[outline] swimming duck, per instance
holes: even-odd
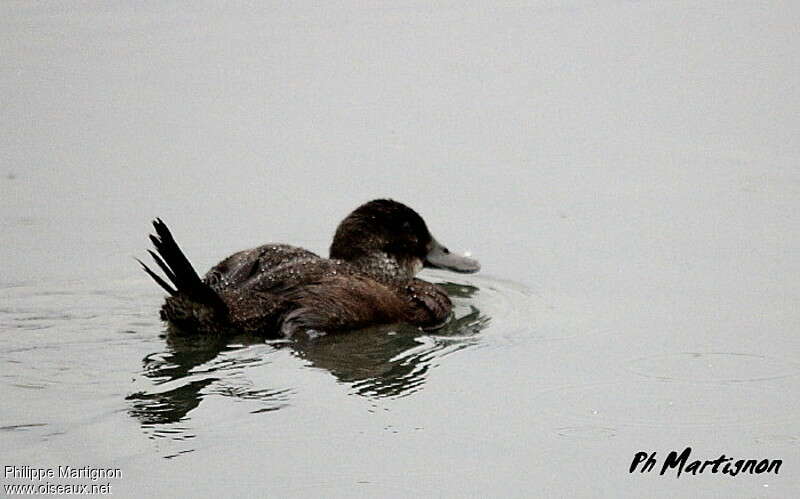
[[[378,199],[363,204],[351,213],[339,224],[330,247],[330,258],[323,258],[305,249],[283,244],[268,244],[235,253],[216,265],[201,279],[174,239],[164,222],[157,218],[153,223],[156,234],[149,236],[157,251],[148,251],[165,275],[166,280],[140,261],[144,271],[169,294],[159,315],[175,334],[219,334],[243,332],[269,337],[290,337],[348,331],[381,324],[402,323],[433,329],[442,326],[451,315],[452,303],[442,287],[414,277],[424,267],[435,267],[463,273],[477,272],[481,266],[476,260],[451,252],[432,237],[424,221],[414,210],[394,200]]]

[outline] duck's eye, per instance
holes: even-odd
[[[407,231],[411,231],[411,226],[410,222],[407,221],[402,224],[402,230]]]
[[[447,248],[443,248],[443,253],[446,254],[450,254],[449,249]]]

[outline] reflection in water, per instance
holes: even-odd
[[[144,368],[143,375],[153,381],[155,386],[149,390],[132,394],[127,397],[132,403],[130,413],[142,422],[143,427],[154,429],[153,435],[174,438],[176,433],[186,439],[185,429],[167,425],[179,422],[192,410],[197,407],[205,395],[220,395],[262,401],[264,406],[252,412],[264,412],[278,409],[286,404],[289,389],[252,389],[247,380],[241,376],[241,371],[249,367],[266,363],[271,349],[266,352],[256,348],[249,357],[245,346],[264,345],[263,339],[251,336],[240,336],[223,338],[207,336],[189,338],[167,335],[167,352],[151,354],[143,359]],[[233,352],[246,355],[226,355]]]
[[[355,394],[368,397],[401,397],[418,391],[424,383],[427,372],[438,358],[478,343],[477,334],[488,325],[490,318],[465,301],[474,296],[479,288],[462,284],[440,283],[454,300],[456,315],[444,328],[429,333],[409,326],[384,326],[346,334],[326,336],[310,339],[264,343],[263,338],[249,336],[225,337],[188,337],[167,336],[167,351],[148,355],[143,360],[143,375],[153,381],[153,387],[127,396],[131,403],[130,414],[140,420],[143,427],[152,430],[154,436],[183,439],[191,438],[186,429],[177,425],[209,394],[260,401],[263,405],[253,413],[274,411],[287,405],[292,388],[259,387],[255,390],[242,372],[248,368],[269,363],[271,355],[280,349],[288,348],[294,356],[306,362],[308,366],[326,370],[341,382],[351,385]]]
[[[442,330],[438,330],[434,336],[409,326],[399,326],[370,329],[347,335],[329,336],[307,341],[299,341],[291,344],[294,354],[298,357],[308,361],[311,366],[327,370],[341,382],[351,384],[355,393],[362,396],[381,397],[397,397],[411,394],[419,389],[425,381],[425,376],[437,358],[473,345],[479,340],[473,336],[485,327],[490,320],[473,307],[468,314],[453,320]]]

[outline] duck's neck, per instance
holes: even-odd
[[[354,266],[379,281],[388,281],[407,280],[412,279],[415,275],[422,267],[422,263],[419,259],[399,260],[382,252],[378,252],[356,258],[349,262]]]

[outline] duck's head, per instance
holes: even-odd
[[[345,260],[375,273],[393,274],[399,277],[412,278],[423,266],[440,268],[463,273],[477,272],[481,267],[476,260],[451,252],[431,235],[423,219],[412,209],[398,202],[387,199],[379,199],[363,204],[347,216],[338,226],[330,250],[330,258]]]

